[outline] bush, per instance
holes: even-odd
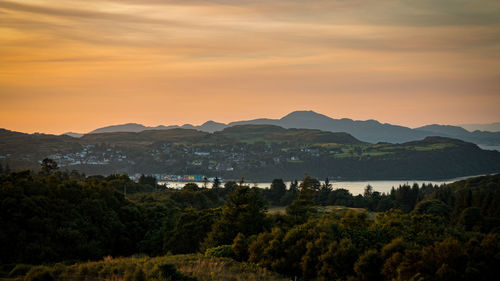
[[[25,275],[29,272],[32,267],[31,265],[23,264],[18,264],[9,272],[8,276],[11,277],[15,277]]]
[[[164,264],[160,266],[162,280],[167,280],[188,281],[193,281],[197,279],[190,277],[189,277],[182,274],[178,271],[174,265],[170,264]]]
[[[50,268],[43,266],[36,266],[38,267],[34,267],[29,271],[24,280],[27,281],[51,281],[55,280],[50,269]]]
[[[235,255],[231,245],[223,245],[216,247],[207,249],[205,252],[205,256],[210,257],[224,257],[233,258]]]

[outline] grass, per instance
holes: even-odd
[[[254,264],[248,263],[243,263],[227,258],[206,257],[200,254],[189,254],[187,255],[175,255],[155,257],[139,256],[120,258],[107,257],[102,260],[80,263],[69,265],[59,263],[49,266],[31,266],[23,265],[23,268],[15,267],[9,275],[9,280],[23,280],[28,281],[41,280],[49,276],[57,280],[105,280],[109,281],[148,280],[195,280],[248,281],[255,281],[259,280],[270,281],[275,280],[279,281],[287,279]]]
[[[248,263],[241,263],[229,258],[223,258],[205,257],[198,255],[190,255],[185,259],[178,259],[177,261],[173,261],[180,272],[186,275],[195,277],[199,280],[225,280],[246,281],[261,280],[265,281],[278,280],[289,280],[254,264]]]
[[[376,216],[376,213],[367,211],[365,208],[357,208],[349,207],[334,205],[329,205],[327,206],[319,206],[315,207],[318,213],[321,214],[327,214],[335,212],[340,213],[344,213],[349,211],[360,212],[366,212],[369,219],[375,220]],[[286,207],[282,206],[273,206],[268,209],[268,213],[271,214],[285,214],[286,212]]]
[[[413,146],[412,148],[417,151],[426,151],[441,150],[452,147],[456,146],[455,145],[450,143],[435,143],[437,144],[433,144],[422,146]]]
[[[339,145],[335,147],[341,151],[341,152],[331,155],[335,158],[342,158],[340,159],[350,158],[381,157],[379,156],[393,155],[396,153],[404,151],[417,151],[421,152],[426,151],[437,151],[446,149],[452,147],[457,146],[452,143],[437,143],[427,144],[423,143],[425,144],[415,146],[415,145],[400,146],[391,144],[360,145]],[[357,153],[356,149],[360,152],[362,153]]]
[[[318,208],[318,212],[323,213],[330,213],[334,212],[343,213],[350,211],[359,212],[366,212],[369,219],[374,220],[375,220],[376,216],[376,214],[377,213],[368,211],[364,208],[357,208],[341,206],[334,205],[331,205],[327,206],[321,206],[316,208]]]
[[[286,213],[286,207],[284,206],[273,206],[271,207],[266,211],[270,214],[282,214]]]

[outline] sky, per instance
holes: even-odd
[[[370,119],[412,127],[433,124],[491,123],[500,121],[500,1],[496,0],[252,0],[49,0],[0,1],[0,127],[23,132],[63,133],[68,131],[87,132],[102,126],[133,122],[151,126],[191,123],[197,125],[209,120],[225,122],[258,118],[279,118],[294,110],[313,110],[333,118]]]

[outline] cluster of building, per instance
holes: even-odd
[[[55,153],[47,156],[47,157],[56,161],[60,167],[75,165],[107,165],[115,163],[125,162],[129,164],[134,164],[134,161],[127,159],[127,155],[123,154],[121,150],[115,150],[112,148],[105,148],[95,152],[95,145],[91,144],[87,145],[82,145],[82,150],[77,152],[67,153]]]

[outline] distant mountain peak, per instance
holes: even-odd
[[[447,135],[445,136],[450,136],[455,137],[469,134],[469,132],[463,128],[461,127],[449,125],[431,124],[432,125],[428,125],[417,128],[414,130],[426,131],[434,133],[445,134]]]
[[[114,132],[139,132],[147,129],[148,127],[145,126],[141,124],[133,123],[128,123],[124,124],[114,125],[99,128],[88,133],[91,134],[101,133]]]
[[[140,132],[146,130],[162,130],[176,128],[192,129],[210,133],[221,131],[229,127],[240,125],[275,125],[288,129],[292,128],[301,129],[315,129],[332,132],[345,132],[362,141],[374,143],[382,142],[397,143],[402,143],[410,141],[421,140],[426,137],[431,136],[451,137],[478,144],[497,146],[500,142],[500,132],[478,132],[480,131],[469,132],[461,127],[445,125],[434,124],[412,129],[407,127],[386,123],[382,123],[374,119],[364,120],[355,120],[348,118],[335,119],[312,110],[297,110],[286,115],[279,119],[261,118],[250,120],[237,121],[226,124],[217,122],[210,120],[198,126],[187,124],[182,125],[149,127],[134,123],[130,123],[110,126],[94,130],[89,133],[124,132]]]
[[[333,119],[327,116],[316,112],[311,110],[302,110],[300,111],[294,111],[286,115],[279,120],[294,119],[315,119],[319,118],[324,119]]]
[[[197,130],[198,128],[198,127],[188,123],[186,124],[185,124],[181,126],[180,127],[180,128],[185,129],[193,129]]]
[[[198,126],[198,129],[202,131],[212,133],[218,131],[220,131],[229,126],[226,125],[226,124],[213,121],[214,120],[210,120],[200,125],[202,126]]]
[[[219,124],[224,124],[222,123],[216,122],[212,120],[208,120],[210,121],[207,121],[200,126],[208,125]]]

